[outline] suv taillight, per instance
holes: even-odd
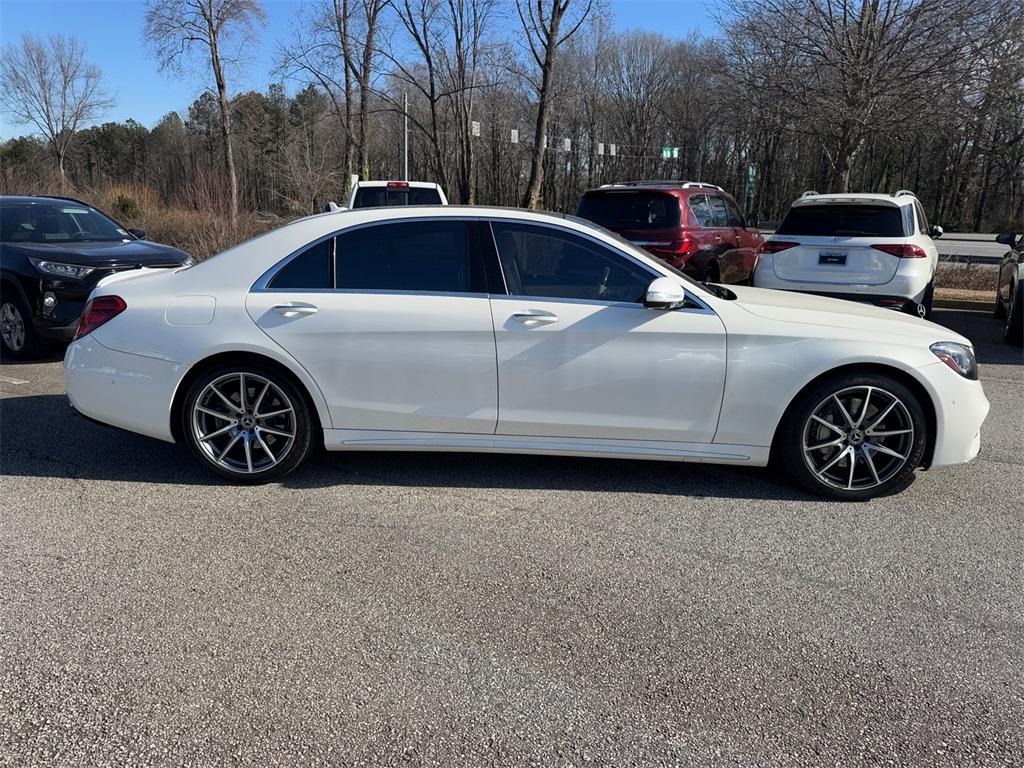
[[[86,305],[78,324],[74,339],[74,341],[90,333],[110,320],[125,310],[127,306],[123,299],[115,295],[105,295],[90,299]]]
[[[927,256],[926,252],[919,246],[911,244],[877,244],[870,247],[900,258],[923,258]]]
[[[648,246],[649,250],[656,255],[665,259],[682,259],[684,262],[691,253],[693,249],[694,242],[687,234],[683,234],[681,237],[664,246]]]
[[[759,245],[757,249],[757,254],[766,253],[772,254],[780,252],[799,245],[797,242],[766,240]]]

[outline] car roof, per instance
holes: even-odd
[[[912,194],[908,193],[893,195],[878,193],[829,193],[825,194],[811,193],[806,193],[791,204],[795,206],[841,204],[879,204],[893,206],[900,206],[911,205],[918,199]]]
[[[93,207],[92,205],[83,201],[69,197],[42,195],[0,195],[0,203],[25,204],[44,202],[66,202]]]
[[[356,182],[356,186],[363,187],[385,187],[392,184],[406,186],[413,188],[427,188],[440,189],[439,183],[418,181],[390,180],[361,181]]]
[[[600,193],[618,193],[631,191],[662,192],[680,196],[686,194],[725,193],[721,187],[710,183],[681,180],[642,180],[610,183],[586,190],[583,194]]]

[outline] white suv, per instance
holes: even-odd
[[[938,253],[933,239],[942,235],[941,227],[929,227],[922,205],[912,192],[901,190],[893,195],[877,194],[822,194],[807,192],[794,202],[778,229],[761,245],[752,275],[753,284],[758,287],[798,291],[847,299],[899,309],[927,317],[931,312]]]
[[[346,205],[348,209],[375,207],[413,205],[448,205],[448,201],[441,187],[437,183],[414,181],[358,181],[353,184]]]

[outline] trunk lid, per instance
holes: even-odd
[[[773,271],[780,280],[804,283],[826,283],[868,285],[877,285],[887,283],[894,277],[901,259],[871,246],[875,244],[903,245],[907,238],[875,237],[869,244],[861,237],[793,237],[779,234],[771,240],[799,241],[799,245],[775,253],[773,259]]]

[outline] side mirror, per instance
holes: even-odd
[[[746,221],[746,228],[759,228],[759,218],[756,213],[751,212],[747,214]]]
[[[684,305],[686,297],[683,286],[676,280],[670,277],[663,277],[653,280],[648,286],[644,300],[644,306],[651,309],[670,310],[678,309]]]
[[[936,239],[940,238],[944,233],[944,229],[940,226],[934,225],[930,227],[929,234],[932,239]]]
[[[1016,234],[1012,232],[1004,232],[997,235],[996,242],[1012,248],[1016,241]]]
[[[145,239],[146,235],[146,231],[144,229],[136,228],[129,228],[127,231],[137,239]]]

